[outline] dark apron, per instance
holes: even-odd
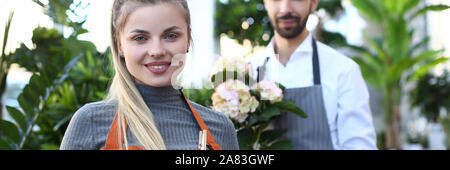
[[[292,113],[282,113],[281,116],[274,120],[272,125],[276,129],[286,129],[287,131],[283,137],[290,140],[292,142],[294,150],[333,150],[334,148],[332,143],[329,125],[323,98],[320,74],[320,67],[317,46],[315,39],[312,40],[313,53],[313,64],[314,86],[310,87],[286,89],[284,92],[284,100],[294,101],[298,107],[299,107],[309,116],[306,118],[302,118]],[[257,80],[262,80],[265,73],[265,66],[269,58],[267,58],[263,66],[257,68],[258,75]]]

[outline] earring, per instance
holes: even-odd
[[[189,53],[189,50],[186,50],[186,53]]]

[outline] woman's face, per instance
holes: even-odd
[[[131,12],[127,19],[120,36],[119,53],[125,58],[126,66],[128,70],[138,83],[156,87],[162,87],[171,85],[172,76],[175,71],[182,68],[182,64],[178,63],[181,57],[184,60],[186,52],[190,46],[190,40],[188,31],[188,26],[185,20],[185,16],[181,9],[170,3],[161,3],[157,5],[146,5],[138,8]]]

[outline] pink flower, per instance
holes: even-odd
[[[264,80],[252,86],[252,90],[253,89],[260,93],[261,97],[261,100],[269,100],[271,104],[282,101],[283,97],[283,93],[281,89],[273,82],[266,80]]]
[[[225,114],[230,118],[239,122],[239,123],[243,123],[246,119],[249,112],[254,112],[259,104],[255,97],[251,95],[249,91],[249,87],[242,82],[238,80],[229,80],[221,84],[215,89],[215,93],[213,93],[212,98],[213,104],[212,109],[221,112]]]

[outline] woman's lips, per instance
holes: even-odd
[[[145,65],[148,70],[153,73],[158,74],[162,74],[166,72],[169,68],[171,64],[170,62],[153,62]]]

